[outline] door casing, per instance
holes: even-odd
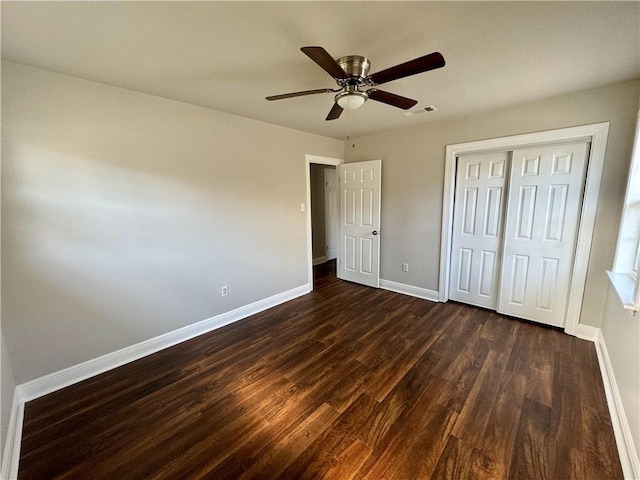
[[[588,336],[581,333],[579,321],[586,280],[587,269],[591,245],[609,127],[609,122],[601,123],[505,137],[448,145],[446,146],[441,241],[439,288],[439,301],[446,302],[449,298],[449,284],[455,186],[455,177],[457,156],[464,154],[519,149],[525,147],[539,146],[562,142],[586,141],[591,143],[583,201],[576,245],[575,256],[564,329],[566,333],[577,336]]]

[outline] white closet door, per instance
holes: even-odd
[[[568,293],[570,285],[577,232],[582,201],[588,150],[588,143],[580,143],[518,150],[513,152],[505,227],[503,260],[498,312],[559,327],[564,324]]]
[[[502,250],[502,233],[506,185],[508,177],[509,152],[498,152],[489,154],[473,155],[459,157],[457,165],[454,222],[452,241],[452,248],[449,297],[454,300],[487,308],[496,309],[498,304],[497,298]]]

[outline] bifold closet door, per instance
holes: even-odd
[[[582,201],[588,153],[588,143],[540,147],[513,151],[504,232],[502,272],[500,286],[498,312],[551,325],[560,326],[564,324]]]
[[[509,168],[509,151],[495,153],[464,156],[459,157],[457,162],[454,221],[452,243],[449,297],[453,300],[496,310],[498,303],[497,297],[502,251],[502,236],[506,186]]]

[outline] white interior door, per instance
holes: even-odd
[[[379,287],[380,224],[381,180],[381,160],[343,164],[339,166],[340,187],[339,192],[340,208],[338,262],[337,276],[342,279],[374,287]]]
[[[569,144],[518,150],[513,152],[505,227],[503,261],[498,312],[551,325],[562,326],[564,322],[582,200],[588,152],[588,143]]]
[[[449,297],[454,300],[495,310],[498,305],[497,295],[498,291],[502,249],[504,208],[509,165],[509,152],[497,152],[487,154],[469,155],[458,158],[456,177],[455,208],[452,241]]]
[[[325,215],[326,256],[327,261],[337,258],[338,248],[338,237],[339,209],[338,190],[336,178],[336,168],[324,168],[324,175]]]

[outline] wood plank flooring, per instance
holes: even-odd
[[[623,479],[593,344],[565,335],[557,330],[511,319],[485,310],[453,303],[440,304],[336,280],[334,263],[316,267],[313,293],[26,404],[19,479],[296,479],[315,478],[346,479],[578,479]]]

